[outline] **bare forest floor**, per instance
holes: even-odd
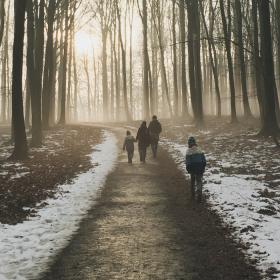
[[[264,275],[269,279],[280,277],[280,248],[279,244],[280,238],[279,230],[280,222],[280,149],[276,145],[273,139],[259,136],[259,123],[255,120],[246,121],[241,119],[238,124],[232,125],[226,117],[220,120],[212,118],[205,120],[205,126],[199,129],[195,127],[191,121],[179,121],[161,120],[163,129],[161,145],[167,149],[181,170],[185,171],[184,158],[187,146],[187,138],[194,135],[198,143],[205,152],[208,162],[204,180],[204,194],[209,210],[215,213],[221,218],[231,237],[252,261],[262,270]],[[138,127],[141,122],[135,122],[124,126],[128,129]]]
[[[29,153],[29,157],[27,160],[20,162],[11,161],[7,160],[13,149],[10,143],[9,129],[6,127],[0,127],[0,223],[7,224],[16,224],[35,214],[35,208],[43,207],[46,199],[54,196],[57,192],[57,186],[61,184],[68,183],[78,174],[86,171],[90,169],[91,163],[89,155],[93,146],[100,142],[101,130],[100,128],[77,126],[68,126],[65,128],[58,127],[45,132],[43,144],[42,148],[30,148]]]
[[[258,123],[253,121],[247,122],[241,122],[237,125],[231,125],[228,121],[212,119],[207,121],[204,128],[200,129],[195,128],[191,123],[181,122],[164,122],[163,144],[167,144],[169,148],[175,143],[175,150],[182,152],[182,147],[186,146],[188,136],[193,135],[206,154],[208,161],[207,171],[205,175],[205,194],[209,208],[216,212],[223,220],[233,239],[237,241],[249,257],[260,268],[268,279],[278,278],[280,271],[279,247],[280,191],[280,150],[271,138],[260,137]],[[177,155],[174,156],[184,169],[180,161],[183,157]]]
[[[219,279],[236,280],[262,279],[253,265],[247,261],[244,255],[238,248],[237,244],[229,238],[228,229],[222,227],[220,218],[215,214],[210,212],[204,204],[199,205],[190,199],[190,192],[189,183],[186,179],[184,173],[180,171],[167,151],[160,149],[158,159],[151,158],[150,148],[146,164],[140,164],[137,149],[132,166],[127,164],[127,157],[125,153],[120,152],[115,170],[109,175],[105,184],[93,207],[80,225],[80,229],[61,253],[57,255],[52,266],[42,279],[72,280],[97,279],[156,279],[215,280]],[[125,129],[113,129],[119,140],[118,145],[121,149]]]
[[[133,166],[127,166],[126,155],[120,151],[126,128],[135,133],[141,122],[111,124],[107,127],[118,139],[118,145],[112,144],[120,152],[116,165],[116,169],[111,173],[91,209],[86,216],[64,250],[52,257],[52,266],[42,279],[206,279],[279,279],[280,265],[280,236],[279,232],[280,220],[280,150],[270,138],[258,137],[258,123],[254,121],[232,125],[225,119],[207,119],[203,128],[198,129],[189,121],[160,120],[163,126],[158,160],[150,159],[150,150],[146,165],[139,164],[137,152]],[[93,145],[101,142],[103,125],[90,126],[79,126],[53,129],[45,135],[44,146],[40,149],[31,149],[29,159],[23,163],[9,162],[5,160],[10,154],[12,147],[7,145],[8,135],[0,135],[0,159],[2,159],[0,170],[0,223],[15,224],[34,214],[34,206],[44,207],[43,201],[49,197],[54,197],[59,190],[56,186],[72,180],[76,175],[90,169],[91,163],[89,156]],[[204,203],[199,205],[190,200],[189,178],[186,174],[184,160],[187,138],[192,135],[196,137],[198,143],[206,153],[208,164],[204,179]]]
[[[267,192],[260,194],[264,197],[274,198],[274,202],[279,206],[280,198],[274,191],[280,191],[280,149],[276,145],[272,138],[262,137],[258,135],[260,129],[257,122],[252,121],[248,122],[241,121],[236,125],[232,125],[224,119],[221,120],[213,119],[206,121],[204,128],[198,129],[190,123],[182,122],[164,122],[164,128],[163,137],[176,143],[186,145],[188,136],[195,136],[199,144],[207,154],[208,158],[208,166],[226,175],[234,175],[236,174],[243,175],[249,179],[259,181],[266,184],[267,188]],[[273,215],[276,210],[272,206],[271,211],[267,211],[266,215]]]

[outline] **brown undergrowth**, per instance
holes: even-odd
[[[92,167],[89,155],[94,145],[98,144],[101,140],[101,129],[97,128],[80,126],[67,126],[66,128],[58,127],[52,129],[46,132],[44,136],[44,145],[40,148],[30,148],[29,153],[29,158],[24,161],[18,162],[6,160],[13,149],[8,144],[9,135],[0,135],[0,150],[0,223],[7,224],[15,224],[23,221],[29,217],[35,214],[34,207],[43,207],[47,198],[52,197],[58,192],[58,185],[71,182],[77,175],[88,170]]]

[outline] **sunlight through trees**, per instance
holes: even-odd
[[[259,118],[262,124],[261,133],[267,135],[275,134],[278,130],[280,117],[279,100],[280,5],[278,1],[258,0],[210,0],[172,0],[131,0],[127,1],[117,0],[112,1],[96,0],[91,1],[77,0],[27,0],[25,11],[25,27],[22,54],[19,39],[15,37],[15,46],[12,39],[19,30],[12,12],[17,9],[17,1],[4,0],[0,1],[0,36],[1,58],[0,70],[1,74],[0,117],[2,123],[10,123],[13,118],[14,141],[18,141],[18,131],[24,143],[24,129],[32,129],[32,146],[40,146],[42,142],[42,131],[56,124],[62,125],[79,121],[126,121],[147,118],[155,114],[162,118],[193,119],[197,126],[203,126],[205,116],[230,116],[233,124],[243,117],[248,119]],[[19,68],[22,60],[23,72],[12,73],[12,69]],[[18,79],[20,74],[23,85],[22,90]]]

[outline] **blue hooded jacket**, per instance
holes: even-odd
[[[206,159],[204,153],[199,149],[197,145],[195,145],[190,148],[188,148],[186,155],[186,168],[189,173],[193,174],[202,175],[205,171],[206,163]]]

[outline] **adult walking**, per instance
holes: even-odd
[[[146,152],[148,145],[149,147],[150,141],[149,132],[147,126],[146,121],[143,121],[137,133],[136,141],[138,141],[138,147],[139,151],[140,159],[141,162],[145,163],[146,157]]]
[[[152,120],[149,125],[149,129],[148,127],[150,138],[152,151],[153,153],[153,157],[156,158],[157,154],[158,144],[159,140],[159,136],[162,131],[162,127],[160,123],[157,118],[158,117],[154,115],[152,118]]]

